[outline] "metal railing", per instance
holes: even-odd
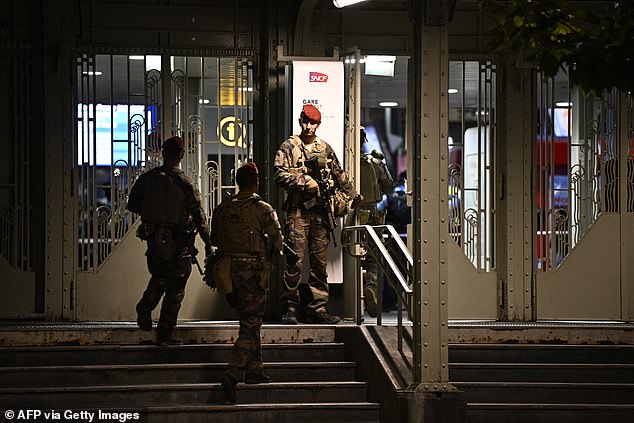
[[[344,227],[341,234],[341,244],[344,250],[359,261],[368,254],[374,258],[385,277],[386,281],[396,294],[397,300],[398,349],[403,354],[403,304],[407,306],[408,314],[412,316],[411,307],[413,303],[413,291],[410,284],[413,265],[413,257],[398,233],[392,225],[357,225]],[[356,289],[356,302],[357,306],[356,320],[357,324],[362,324],[361,307],[361,289]],[[377,292],[379,311],[382,302],[381,289]],[[382,325],[382,319],[380,311],[377,315],[377,325]]]

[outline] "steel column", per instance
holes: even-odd
[[[448,334],[447,279],[448,275],[447,252],[448,229],[447,184],[448,82],[448,38],[446,25],[422,27],[418,44],[419,72],[417,122],[414,144],[414,269],[414,289],[415,293],[414,316],[414,381],[420,384],[417,389],[421,391],[444,391],[453,389],[448,383]]]

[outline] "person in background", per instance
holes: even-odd
[[[385,212],[378,210],[377,205],[382,201],[383,197],[391,192],[393,183],[392,177],[386,165],[383,154],[376,150],[361,154],[360,169],[360,191],[364,198],[357,212],[359,225],[381,225],[385,223]],[[377,290],[380,285],[378,278],[378,265],[374,257],[368,253],[362,260],[361,264],[365,272],[363,279],[363,288],[366,310],[369,316],[376,317],[378,312],[377,297]],[[361,126],[361,147],[368,142],[365,129]]]
[[[399,174],[397,182],[392,192],[387,196],[386,219],[386,224],[392,225],[402,238],[404,242],[407,242],[407,225],[411,223],[411,207],[408,205],[407,196],[412,194],[407,191],[407,173],[404,171]],[[383,311],[390,311],[396,309],[397,305],[397,300],[396,293],[391,287],[386,284],[383,291]]]

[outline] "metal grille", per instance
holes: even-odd
[[[625,212],[628,213],[634,213],[634,100],[630,93],[627,97],[627,159],[626,163],[627,169],[626,180],[627,188],[626,186],[627,194]]]
[[[128,232],[136,220],[136,216],[126,211],[127,196],[134,181],[144,168],[146,151],[145,142],[148,130],[147,122],[155,123],[157,118],[152,109],[146,106],[146,69],[154,61],[152,56],[141,56],[140,61],[136,56],[120,55],[84,55],[76,59],[75,110],[76,132],[74,178],[76,185],[77,230],[79,269],[83,271],[94,271],[100,267]]]
[[[5,128],[5,134],[12,134],[12,141],[7,144],[10,148],[4,151],[4,157],[2,161],[4,169],[3,176],[0,182],[0,254],[12,267],[23,271],[32,270],[33,264],[33,234],[31,230],[33,226],[33,200],[31,172],[33,142],[31,106],[31,92],[32,66],[30,53],[26,50],[19,49],[14,52],[12,66],[6,70],[11,73],[7,77],[13,79],[13,92],[3,94],[10,107],[14,111],[11,124],[13,130]]]
[[[554,270],[581,240],[602,213],[619,213],[619,165],[617,121],[618,109],[618,94],[616,90],[603,93],[602,97],[583,97],[575,87],[569,87],[567,77],[563,72],[554,78],[544,79],[538,73],[537,80],[538,110],[535,179],[537,266],[542,271]]]
[[[496,65],[490,62],[466,61],[451,61],[449,77],[449,138],[448,155],[449,159],[448,182],[449,234],[477,269],[488,271],[494,267],[494,214],[495,200],[494,196],[496,109]]]
[[[253,79],[252,64],[248,59],[242,58],[187,57],[179,56],[172,58],[172,131],[185,139],[187,148],[183,168],[201,190],[205,210],[209,216],[225,196],[236,191],[235,170],[254,156],[252,139],[253,127]]]
[[[132,55],[84,54],[76,60],[76,131],[74,176],[76,181],[77,233],[80,271],[96,271],[130,230],[138,217],[126,211],[127,197],[134,182],[141,173],[162,164],[161,150],[162,134],[170,133],[182,136],[187,144],[182,168],[191,177],[202,192],[206,211],[209,215],[226,194],[235,192],[235,169],[253,156],[252,136],[253,128],[253,77],[252,64],[248,59],[171,56],[167,93],[161,55]],[[170,124],[163,119],[167,111]]]

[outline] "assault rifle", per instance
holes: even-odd
[[[314,156],[304,161],[304,165],[308,171],[307,174],[313,178],[317,182],[319,189],[318,196],[315,203],[324,207],[326,211],[326,220],[324,221],[324,225],[329,232],[333,240],[333,246],[337,246],[334,230],[337,226],[337,224],[333,210],[334,206],[333,202],[334,188],[328,179],[324,179],[319,165],[317,156]],[[304,204],[306,208],[311,208],[314,204],[306,204],[314,201],[310,200]]]

